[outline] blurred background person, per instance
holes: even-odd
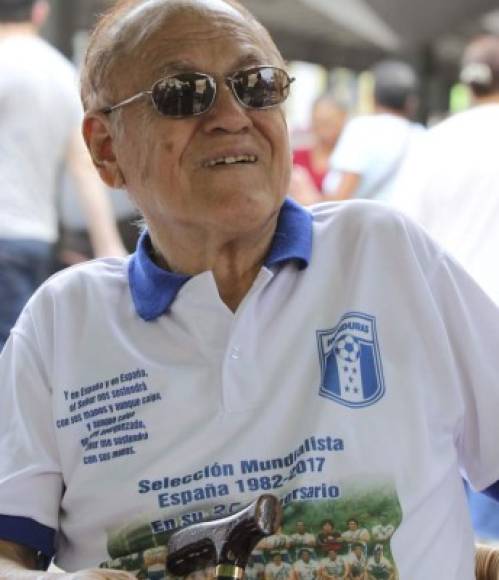
[[[411,155],[399,177],[394,204],[422,224],[472,275],[495,302],[499,305],[499,268],[497,264],[497,253],[499,246],[499,168],[498,155],[499,117],[499,36],[484,35],[472,40],[467,46],[463,56],[460,80],[470,88],[473,106],[468,110],[455,114],[429,130],[420,147]],[[499,505],[485,495],[475,493],[468,489],[473,524],[480,542],[499,543]]]
[[[347,119],[348,107],[333,96],[330,92],[321,96],[314,102],[311,113],[310,132],[310,145],[295,149],[293,153],[293,169],[290,187],[290,195],[298,202],[306,205],[324,200],[323,191],[323,184],[328,168],[329,159],[332,153]]]
[[[486,35],[472,40],[464,52],[461,79],[470,88],[474,107],[456,114],[431,128],[427,133],[419,148],[412,152],[398,178],[394,204],[420,222],[446,249],[452,253],[475,278],[495,301],[499,304],[499,269],[496,264],[499,241],[499,167],[497,151],[499,128],[499,36]]]
[[[38,285],[53,271],[54,251],[58,235],[57,198],[59,176],[64,165],[71,171],[87,221],[95,254],[99,256],[110,255],[122,255],[126,253],[118,234],[109,201],[84,146],[80,128],[82,115],[75,72],[71,64],[37,34],[48,14],[49,6],[46,0],[0,0],[0,291],[0,351],[20,311]]]
[[[343,200],[353,198],[363,198],[389,200],[395,178],[404,158],[424,132],[423,126],[412,121],[417,112],[419,83],[415,71],[405,62],[388,60],[378,63],[373,69],[374,95],[374,114],[362,115],[352,119],[348,122],[331,156],[325,185],[328,199]]]

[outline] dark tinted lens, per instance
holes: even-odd
[[[185,73],[167,77],[154,84],[152,91],[152,99],[158,111],[165,116],[174,117],[181,117],[197,115],[207,110],[211,105],[213,101],[215,93],[215,88],[212,79],[206,75],[199,73]]]
[[[233,77],[233,87],[240,101],[247,106],[253,108],[262,108],[274,106],[284,101],[289,94],[289,78],[285,71],[271,67],[258,67],[236,73]]]

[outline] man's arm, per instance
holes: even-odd
[[[32,549],[18,544],[3,540],[0,540],[0,575],[1,579],[10,577],[11,574],[19,574],[19,575],[28,570],[36,570],[36,552]]]
[[[125,256],[127,253],[120,238],[116,225],[112,207],[104,186],[93,165],[82,136],[78,127],[71,136],[66,158],[67,166],[74,179],[81,206],[86,218],[87,226],[95,256]]]
[[[42,572],[37,569],[37,559],[35,550],[22,545],[3,540],[0,540],[0,576],[1,580],[136,580],[135,576],[127,572],[111,570],[97,569],[82,570],[74,573],[54,572]]]
[[[345,573],[344,578],[347,579],[351,577],[350,572],[351,568],[350,564],[346,559],[345,562]]]

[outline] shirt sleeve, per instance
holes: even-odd
[[[499,437],[499,424],[497,411],[499,407],[499,309],[477,284],[451,257],[443,254],[431,280],[433,294],[446,329],[448,344],[442,345],[443,351],[450,349],[453,366],[451,375],[457,386],[456,396],[461,398],[464,411],[455,434],[460,464],[464,475],[476,489],[482,490],[499,480],[499,456],[497,444]]]
[[[52,556],[55,535],[58,525],[59,507],[63,486],[57,446],[53,429],[51,391],[42,359],[30,338],[30,317],[25,311],[6,344],[0,358],[1,393],[0,420],[0,537],[38,550],[48,556]]]

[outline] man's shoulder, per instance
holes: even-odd
[[[66,91],[78,94],[78,81],[77,70],[71,61],[62,53],[43,39],[39,37],[38,52],[38,58],[42,65],[47,67],[47,72],[51,74],[56,84],[64,87]]]
[[[333,229],[346,228],[352,233],[358,229],[362,229],[366,233],[371,231],[380,232],[391,224],[394,226],[404,227],[410,220],[402,213],[388,204],[383,202],[359,199],[339,202],[327,202],[314,205],[310,207],[314,226],[318,229],[331,227]]]
[[[356,130],[362,130],[365,128],[369,128],[374,125],[378,125],[382,123],[379,115],[371,114],[362,114],[351,118],[346,125],[344,129],[349,131]]]
[[[35,294],[48,295],[57,295],[58,297],[82,295],[98,292],[104,294],[111,291],[113,287],[120,286],[124,284],[128,284],[128,268],[127,270],[128,259],[111,257],[113,258],[101,258],[81,263],[64,269],[53,274],[39,289]]]
[[[52,59],[60,64],[73,73],[76,73],[76,69],[69,59],[59,50],[54,46],[48,42],[43,38],[35,35],[32,39],[31,50],[34,51],[36,50],[38,54],[43,56],[43,57]]]
[[[452,115],[434,125],[424,133],[409,159],[401,179],[403,186],[408,192],[419,196],[423,193],[429,197],[427,202],[431,203],[436,193],[438,199],[447,192],[447,196],[454,192],[457,182],[452,176],[462,175],[464,171],[474,173],[477,169],[477,163],[488,168],[495,167],[495,144],[499,127],[499,104],[495,105],[481,105]]]
[[[39,287],[31,297],[17,321],[15,329],[21,333],[31,334],[33,328],[46,328],[52,332],[75,328],[75,321],[87,316],[92,325],[102,324],[106,318],[118,317],[131,308],[131,297],[128,289],[127,260],[123,258],[103,258],[72,266],[54,274]]]
[[[20,86],[27,91],[37,90],[42,94],[49,96],[53,107],[57,108],[59,115],[68,102],[74,108],[79,105],[78,82],[76,69],[70,61],[59,51],[43,39],[35,35],[26,37],[18,36],[12,36],[3,43],[0,52],[0,68],[2,72],[2,84],[10,90],[20,90]]]
[[[496,127],[499,123],[499,103],[495,104],[480,105],[452,115],[443,120],[432,127],[427,131],[428,140],[432,140],[446,137],[453,138],[456,132],[461,138],[465,137],[464,132],[472,132],[478,135],[486,128],[491,128],[491,124]]]
[[[337,150],[339,149],[343,149],[348,146],[353,146],[360,147],[364,145],[366,139],[371,142],[372,138],[372,132],[379,124],[379,120],[376,115],[358,115],[360,116],[353,117],[347,122],[343,130],[337,145],[333,153],[333,158],[338,155]]]
[[[373,135],[372,131],[380,131],[389,130],[393,128],[399,130],[402,128],[409,128],[415,125],[403,117],[397,115],[376,113],[374,114],[365,114],[356,116],[349,120],[345,127],[344,131],[357,134],[364,134],[367,139],[375,141],[379,140],[382,134]]]
[[[2,42],[1,46],[0,55],[11,56],[15,54],[18,58],[12,63],[15,68],[24,62],[23,59],[28,57],[33,60],[28,60],[28,65],[33,65],[33,61],[38,62],[41,60],[49,60],[64,68],[70,73],[75,74],[76,70],[71,61],[67,58],[57,49],[45,40],[37,35],[12,35]]]

